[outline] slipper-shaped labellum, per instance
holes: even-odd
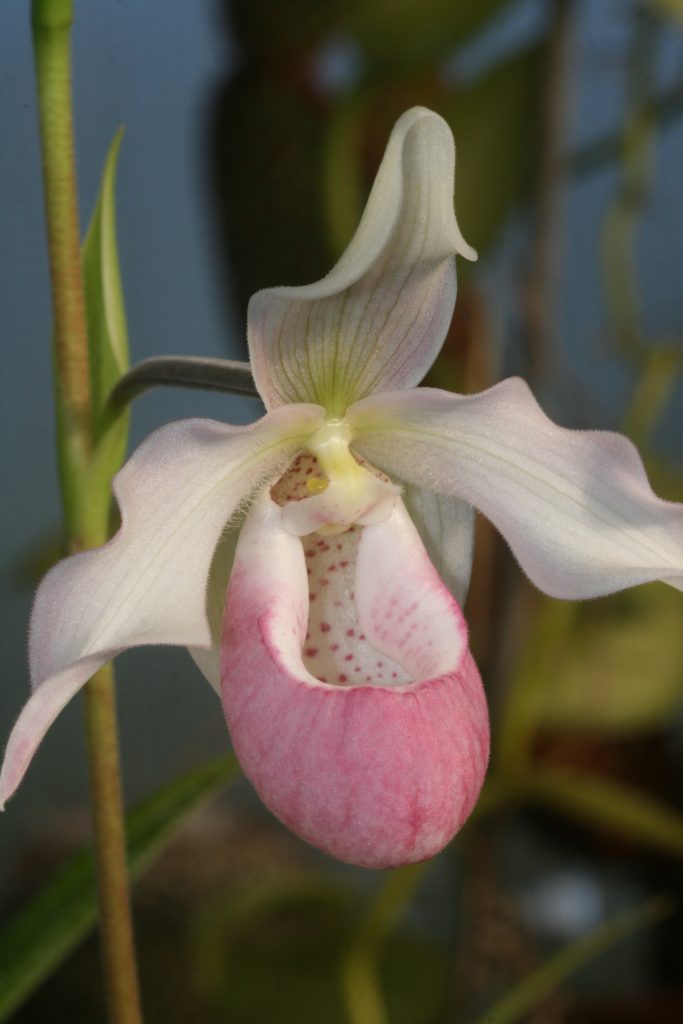
[[[357,232],[333,271],[315,285],[259,291],[249,303],[249,343],[254,379],[268,411],[261,420],[241,429],[207,420],[187,420],[159,429],[137,450],[113,482],[123,525],[104,548],[70,557],[48,572],[36,595],[29,636],[32,693],[11,734],[0,778],[0,802],[13,794],[50,723],[99,666],[125,649],[148,642],[184,645],[219,693],[240,763],[266,804],[297,834],[340,859],[371,867],[385,867],[429,858],[447,843],[472,811],[486,771],[489,744],[486,706],[460,606],[466,593],[472,557],[473,508],[480,508],[505,536],[523,569],[544,592],[564,598],[590,597],[657,579],[683,590],[683,508],[653,494],[636,450],[625,438],[610,433],[567,430],[550,423],[520,379],[507,380],[479,395],[465,396],[417,387],[444,341],[456,299],[455,256],[476,257],[459,232],[453,209],[454,143],[448,126],[435,113],[416,107],[398,119]]]

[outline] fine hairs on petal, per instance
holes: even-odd
[[[46,575],[36,595],[30,628],[30,660],[33,695],[22,711],[10,737],[0,777],[0,801],[4,802],[16,789],[47,729],[68,702],[101,665],[130,647],[158,643],[209,648],[212,639],[206,609],[207,578],[217,544],[230,517],[261,480],[276,477],[323,422],[323,410],[313,405],[281,408],[246,427],[234,427],[208,420],[186,420],[157,429],[138,449],[114,481],[123,524],[116,536],[105,546],[64,559]]]
[[[505,537],[523,569],[540,589],[555,597],[573,599],[598,596],[648,581],[661,580],[683,589],[683,505],[662,500],[653,493],[637,450],[626,438],[610,432],[571,430],[554,425],[545,415],[522,380],[513,377],[479,394],[464,396],[426,388],[384,394],[359,402],[348,414],[357,450],[387,473],[438,492],[466,500],[486,515]]]

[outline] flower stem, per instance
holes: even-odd
[[[70,33],[72,19],[72,0],[32,0],[32,25],[37,85],[48,243],[53,298],[55,387],[58,428],[58,457],[66,527],[71,545],[80,540],[81,527],[79,485],[90,454],[90,385],[87,331],[80,254],[71,96]]]
[[[249,363],[239,361],[206,357],[184,356],[159,356],[146,359],[135,365],[119,378],[109,396],[100,426],[102,431],[126,409],[132,400],[149,390],[158,387],[183,387],[228,393],[258,399],[259,395],[254,383]]]
[[[80,253],[71,90],[70,34],[73,17],[73,0],[31,0],[31,15],[36,71],[48,241],[54,313],[54,366],[57,420],[58,455],[67,542],[71,552],[105,542],[107,534],[106,525],[92,514],[93,501],[85,480],[92,447],[91,402],[88,338]],[[111,1024],[141,1024],[128,886],[113,677],[111,666],[104,667],[86,687],[86,714],[97,867],[98,872],[105,981]]]
[[[110,663],[97,672],[85,689],[87,735],[95,840],[95,855],[97,865],[106,991],[111,1024],[138,1024],[142,1021],[131,916],[125,848],[125,830],[121,787],[113,668]]]

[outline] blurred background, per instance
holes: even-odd
[[[126,124],[118,182],[118,236],[133,362],[163,352],[244,358],[247,297],[263,285],[307,283],[325,274],[352,235],[392,124],[402,111],[418,102],[437,110],[452,124],[458,148],[456,206],[463,233],[481,254],[475,267],[462,263],[454,325],[428,382],[457,392],[478,390],[513,372],[528,378],[547,413],[565,426],[620,429],[641,446],[655,490],[666,498],[683,500],[683,7],[678,0],[213,0],[77,1],[73,59],[79,182],[83,228],[92,212],[107,148],[118,125]],[[683,1017],[683,806],[682,791],[683,601],[661,583],[579,606],[546,600],[525,581],[493,531],[480,522],[473,582],[466,610],[493,717],[493,763],[485,800],[466,831],[432,863],[396,873],[363,871],[335,864],[291,836],[261,807],[244,781],[237,781],[190,819],[134,892],[147,1021],[252,1024],[295,1021],[391,1024],[526,1020],[539,1024],[680,1021]],[[5,369],[2,374],[2,735],[6,736],[27,691],[26,632],[33,588],[60,548],[49,350],[51,324],[28,4],[14,0],[0,8],[0,302]],[[184,650],[132,651],[120,660],[118,687],[126,794],[130,805],[229,748],[221,708]],[[74,701],[53,728],[0,825],[0,911],[9,917],[89,835],[81,707]],[[79,947],[12,1019],[21,1022],[104,1021],[95,939]],[[169,420],[201,414],[244,424],[260,414],[255,401],[188,391],[157,391],[140,398],[133,409],[132,443]],[[663,892],[670,901],[625,937],[550,985],[541,969],[554,955]],[[525,979],[537,990],[496,1017],[486,1012]]]

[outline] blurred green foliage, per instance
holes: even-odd
[[[266,285],[304,283],[326,274],[355,228],[394,120],[406,107],[422,103],[440,112],[454,128],[458,149],[458,210],[466,237],[479,251],[486,251],[513,205],[528,196],[535,172],[544,47],[540,44],[510,59],[473,83],[462,84],[447,73],[447,64],[457,48],[505,4],[497,0],[456,4],[433,0],[418,6],[404,2],[317,3],[308,0],[280,6],[264,0],[254,4],[240,1],[229,5],[243,53],[242,71],[222,87],[213,107],[210,129],[210,165],[224,250],[243,310],[251,293]],[[328,44],[340,41],[358,50],[358,69],[344,88],[330,91],[321,83],[318,66]]]

